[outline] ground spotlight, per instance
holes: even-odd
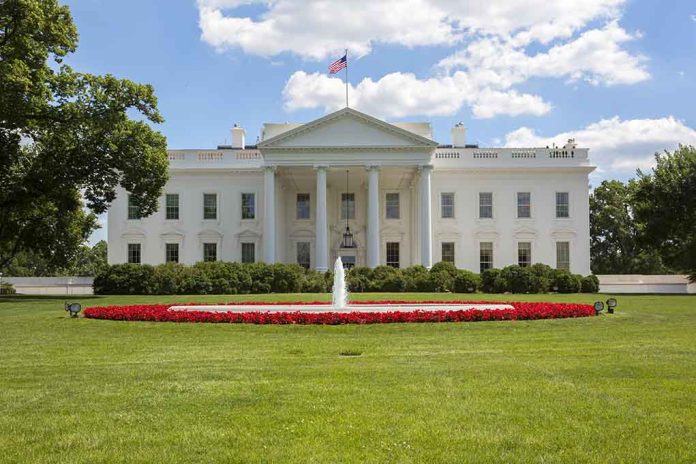
[[[604,310],[604,304],[602,301],[598,301],[593,304],[597,316],[598,315]]]
[[[78,303],[67,303],[66,301],[65,306],[65,311],[69,312],[71,318],[72,317],[77,317],[79,313],[81,310],[81,305]]]
[[[614,312],[614,310],[617,305],[617,301],[615,298],[611,298],[606,301],[607,307],[607,312],[611,314],[615,313]]]

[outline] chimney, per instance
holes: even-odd
[[[452,139],[452,144],[454,148],[461,147],[465,147],[466,143],[466,129],[461,121],[453,127],[451,131]]]
[[[245,149],[245,130],[234,123],[234,127],[231,130],[231,144],[232,148],[241,149]]]

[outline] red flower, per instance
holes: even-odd
[[[500,303],[460,301],[444,302],[431,301],[422,303],[470,304],[510,304],[514,309],[493,310],[489,309],[444,310],[391,311],[385,312],[323,312],[319,313],[295,312],[229,312],[207,311],[169,311],[170,304],[92,307],[86,308],[84,314],[86,318],[134,321],[185,322],[234,323],[267,324],[321,324],[326,325],[413,322],[467,322],[480,321],[545,319],[595,316],[595,311],[592,305],[571,303],[527,302],[504,302]],[[361,301],[350,305],[386,303],[395,304],[406,303],[413,304],[413,302],[397,301]],[[290,303],[243,302],[245,303],[224,303],[230,305],[282,305]],[[302,303],[317,305],[325,302]]]

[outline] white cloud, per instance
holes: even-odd
[[[470,104],[475,118],[489,118],[499,115],[517,115],[523,113],[537,115],[546,114],[552,108],[538,96],[509,91],[504,92],[489,90],[478,91],[465,72],[456,72],[449,76],[420,79],[409,73],[389,73],[377,81],[367,78],[355,86],[349,85],[350,106],[370,114],[382,117],[401,117],[414,114],[430,116],[443,116],[456,114],[464,104]],[[308,74],[299,70],[291,76],[284,89],[283,94],[286,109],[291,111],[302,108],[322,108],[327,112],[339,109],[345,105],[345,86],[342,80],[317,73]]]
[[[536,40],[546,44],[556,38],[568,37],[592,20],[615,17],[626,0],[492,0],[484,2],[476,0],[320,0],[198,0],[199,20],[203,40],[218,49],[239,47],[247,53],[269,57],[284,52],[291,52],[308,59],[322,59],[347,47],[357,55],[368,54],[375,43],[394,44],[406,46],[449,45],[461,40],[468,34],[490,34],[508,37],[514,34],[517,44],[526,44]],[[257,19],[235,15],[235,8],[247,4],[263,5],[264,11]]]
[[[452,115],[469,105],[475,118],[489,118],[501,115],[542,115],[551,111],[552,105],[541,96],[522,93],[515,87],[533,78],[560,78],[570,82],[585,81],[595,85],[635,84],[649,78],[645,57],[624,50],[623,45],[640,37],[638,33],[628,33],[618,23],[625,0],[490,0],[485,2],[467,0],[198,0],[200,26],[203,40],[219,50],[240,49],[246,53],[269,57],[290,52],[308,60],[323,60],[349,49],[352,57],[369,54],[376,43],[411,47],[433,45],[462,48],[438,63],[432,76],[421,78],[409,73],[394,72],[375,79],[367,78],[351,87],[352,105],[375,115],[397,117],[411,115]],[[298,71],[291,75],[283,92],[286,110],[322,107],[327,111],[342,107],[344,91],[339,79]],[[255,16],[243,15],[237,7],[255,3],[262,12]],[[540,44],[535,55],[528,50],[533,42]],[[594,28],[587,28],[592,22],[604,24]]]
[[[484,83],[506,88],[534,77],[564,77],[571,81],[583,79],[593,84],[632,84],[647,79],[649,75],[644,66],[645,57],[632,55],[621,48],[619,44],[638,38],[637,34],[631,35],[621,28],[616,21],[611,21],[601,29],[592,29],[584,32],[575,39],[552,47],[548,51],[538,53],[532,56],[526,54],[524,49],[515,46],[512,42],[494,38],[485,38],[471,43],[467,48],[447,57],[439,62],[438,66],[449,70],[459,68],[468,69],[472,76]]]
[[[553,144],[562,145],[570,138],[574,138],[580,147],[590,147],[590,158],[598,167],[602,177],[615,177],[633,174],[636,169],[648,169],[654,166],[654,153],[666,150],[674,150],[679,143],[696,145],[696,131],[672,116],[655,119],[644,119],[622,120],[617,116],[607,119],[603,119],[582,129],[560,133],[553,136],[545,137],[537,134],[533,129],[522,127],[506,135],[505,147],[528,147],[549,146]]]

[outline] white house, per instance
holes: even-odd
[[[460,123],[452,129],[452,144],[440,145],[433,140],[430,123],[388,123],[347,107],[305,124],[264,124],[258,145],[246,146],[244,128],[232,128],[232,144],[214,149],[169,150],[170,176],[157,213],[140,219],[137,208],[129,207],[128,194],[121,190],[108,213],[109,263],[162,263],[168,260],[191,264],[202,260],[288,262],[325,271],[338,255],[348,266],[385,264],[400,267],[421,264],[427,267],[438,261],[453,261],[457,267],[478,272],[486,268],[540,262],[582,274],[590,274],[588,174],[594,169],[588,159],[588,148],[577,148],[572,139],[562,148],[483,148],[465,144],[465,129]]]

